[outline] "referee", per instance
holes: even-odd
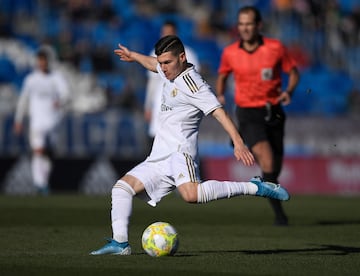
[[[261,14],[254,6],[246,6],[239,9],[237,27],[241,39],[224,48],[221,58],[216,85],[216,90],[219,101],[224,105],[225,101],[224,94],[228,77],[232,72],[235,83],[235,94],[234,99],[236,106],[236,116],[238,124],[238,129],[245,142],[253,154],[262,172],[262,176],[264,181],[277,183],[282,167],[284,151],[284,130],[286,117],[281,105],[288,105],[291,101],[292,94],[299,80],[299,74],[294,60],[289,55],[286,48],[280,41],[262,36],[260,32],[262,25]],[[288,219],[279,200],[269,199],[275,215],[275,225],[288,226]],[[286,90],[282,91],[281,75],[283,71],[289,76]]]

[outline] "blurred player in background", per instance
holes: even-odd
[[[150,140],[149,145],[151,146],[153,142],[159,122],[159,115],[161,103],[161,96],[164,82],[158,74],[150,71],[148,71],[148,77],[146,89],[146,95],[144,107],[144,117],[147,122],[149,122],[148,136]],[[170,20],[166,20],[163,24],[161,28],[161,37],[169,35],[177,35],[177,27],[175,22]],[[189,62],[193,64],[198,72],[200,72],[200,64],[197,56],[195,52],[188,46],[184,45],[187,58]],[[155,57],[154,49],[149,55]]]
[[[161,127],[156,134],[151,152],[147,159],[137,165],[116,182],[112,190],[112,208],[111,213],[113,236],[106,245],[90,253],[92,255],[112,254],[117,255],[131,255],[131,248],[128,242],[128,225],[130,216],[132,212],[132,203],[134,195],[146,201],[153,207],[164,197],[176,189],[184,200],[189,203],[202,203],[244,195],[253,195],[288,200],[290,195],[278,185],[262,182],[260,178],[254,178],[247,182],[236,182],[209,180],[201,182],[199,176],[198,137],[200,123],[203,117],[210,114],[215,117],[234,142],[234,154],[237,160],[241,160],[246,165],[254,164],[254,158],[244,143],[235,126],[224,110],[207,83],[187,60],[184,47],[180,39],[176,35],[162,37],[155,45],[155,51],[157,58],[134,52],[121,45],[115,51],[121,60],[129,62],[136,61],[147,69],[158,73],[163,80],[163,84],[160,118]]]
[[[233,73],[235,84],[235,94],[236,114],[238,125],[238,129],[246,144],[250,149],[260,167],[264,181],[277,183],[282,168],[284,145],[284,130],[286,117],[281,105],[287,105],[291,102],[291,98],[299,79],[299,75],[295,62],[288,54],[287,50],[282,43],[277,40],[264,37],[260,34],[262,23],[261,15],[257,9],[248,5],[240,9],[238,15],[238,31],[240,35],[240,40],[233,43],[223,50],[216,85],[216,90],[220,103],[225,104],[224,94],[226,89],[226,82],[229,74]],[[275,214],[275,225],[288,225],[288,219],[279,200],[269,199]],[[282,91],[282,81],[281,76],[282,72],[286,72],[289,76],[286,90]]]
[[[41,46],[36,55],[36,69],[25,78],[17,106],[15,116],[14,130],[17,135],[23,132],[23,119],[28,112],[29,120],[29,140],[32,153],[31,167],[33,179],[33,183],[40,194],[47,195],[49,191],[49,177],[52,165],[48,153],[50,149],[52,136],[55,128],[63,116],[66,104],[69,99],[69,86],[61,74],[54,69],[55,64],[55,51],[49,46]]]

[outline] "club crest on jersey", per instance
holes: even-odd
[[[178,92],[176,88],[171,91],[171,95],[172,97],[176,97],[176,96]]]

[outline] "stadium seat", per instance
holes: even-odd
[[[357,7],[360,5],[358,0],[339,0],[337,1],[342,11],[347,12],[351,12]]]
[[[215,74],[216,73],[218,68],[221,55],[221,51],[214,40],[210,39],[195,39],[191,41],[191,46],[195,51],[198,55],[199,60],[202,66],[208,67],[210,69],[211,73]]]
[[[339,71],[330,70],[329,68],[323,65],[316,65],[302,72],[301,75],[300,81],[295,91],[291,105],[287,106],[285,109],[291,114],[303,115],[306,114],[332,116],[345,114],[347,109],[347,101],[354,84],[347,74]]]
[[[0,57],[0,83],[3,82],[12,82],[16,77],[16,73],[17,75],[16,69],[12,61],[8,58],[4,56]]]
[[[101,73],[103,74],[98,74],[98,81],[99,85],[105,88],[110,89],[111,93],[115,94],[113,95],[118,95],[122,93],[125,86],[125,80],[121,75],[109,73]]]

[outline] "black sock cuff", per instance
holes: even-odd
[[[263,173],[262,176],[263,180],[267,182],[271,182],[276,183],[278,182],[277,175],[276,173]]]

